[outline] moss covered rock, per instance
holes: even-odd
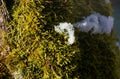
[[[6,60],[6,64],[7,66],[14,78],[19,79],[116,79],[115,68],[115,55],[116,49],[115,45],[116,39],[113,32],[109,35],[101,34],[91,34],[91,32],[87,33],[82,32],[77,29],[75,29],[75,33],[76,39],[75,43],[72,45],[68,45],[64,42],[68,39],[66,38],[65,38],[63,34],[60,34],[54,31],[54,25],[56,25],[60,23],[61,22],[67,22],[74,23],[95,12],[98,12],[103,15],[110,16],[112,13],[111,4],[106,4],[104,0],[92,1],[94,0],[13,0],[14,3],[12,7],[9,7],[10,14],[11,16],[11,20],[8,28],[9,30],[7,34],[7,41],[10,47],[10,54],[8,58]],[[11,3],[10,2],[6,0],[7,4]],[[7,5],[10,6],[12,5]]]

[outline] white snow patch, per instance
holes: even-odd
[[[72,24],[70,23],[65,22],[63,23],[58,24],[60,25],[54,26],[55,27],[55,31],[60,33],[64,33],[64,35],[68,35],[69,36],[68,40],[68,44],[73,44],[75,40],[74,32],[74,28]]]
[[[93,29],[92,33],[94,34],[99,33],[100,34],[107,33],[105,34],[110,34],[113,27],[114,22],[114,18],[111,16],[108,17],[100,14],[99,13],[95,13],[93,14],[92,14],[86,17],[84,20],[73,24],[75,28],[76,26],[78,28],[83,32],[88,32]]]

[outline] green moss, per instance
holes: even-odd
[[[112,10],[110,2],[109,4],[106,4],[104,0],[100,0],[94,1],[90,0],[89,5],[91,5],[92,9],[96,12],[98,12],[102,14],[103,15],[109,16],[112,15]]]
[[[81,51],[81,62],[80,60],[81,67],[79,67],[79,71],[81,71],[81,79],[100,79],[98,78],[103,79],[116,79],[116,75],[114,74],[115,70],[115,62],[114,64],[115,60],[115,52],[113,52],[113,48],[110,47],[114,44],[115,44],[115,40],[114,39],[113,40],[111,36],[103,35],[98,35],[100,34],[94,35],[83,33],[78,34],[83,37],[80,37],[79,39]]]
[[[56,12],[51,16],[52,12],[51,13],[52,5],[54,4],[58,4],[55,6],[61,9],[59,10],[63,9],[63,11],[67,11],[65,9],[60,6],[63,6],[63,3],[60,4],[59,0],[54,3],[51,1],[44,1],[34,0],[36,1],[29,0],[23,1],[25,0],[20,1],[16,0],[13,8],[14,12],[12,14],[13,19],[11,20],[10,24],[9,29],[11,29],[9,33],[8,34],[8,42],[11,49],[10,54],[10,59],[9,57],[6,61],[8,69],[12,72],[15,78],[19,78],[22,77],[23,79],[28,78],[37,79],[41,78],[46,79],[62,79],[63,77],[68,79],[71,78],[72,72],[75,68],[76,66],[70,61],[72,61],[74,56],[79,50],[77,47],[77,45],[69,46],[63,42],[67,39],[64,39],[63,35],[60,35],[50,28],[53,26],[53,24],[57,23],[56,19],[60,19],[59,16],[55,18]],[[51,7],[47,7],[48,3]],[[73,78],[77,76],[72,76]],[[49,28],[52,30],[47,29]],[[48,15],[46,13],[47,11]]]

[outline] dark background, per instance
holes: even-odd
[[[113,10],[113,15],[115,19],[114,26],[115,24],[115,28],[120,39],[120,0],[112,0]]]

